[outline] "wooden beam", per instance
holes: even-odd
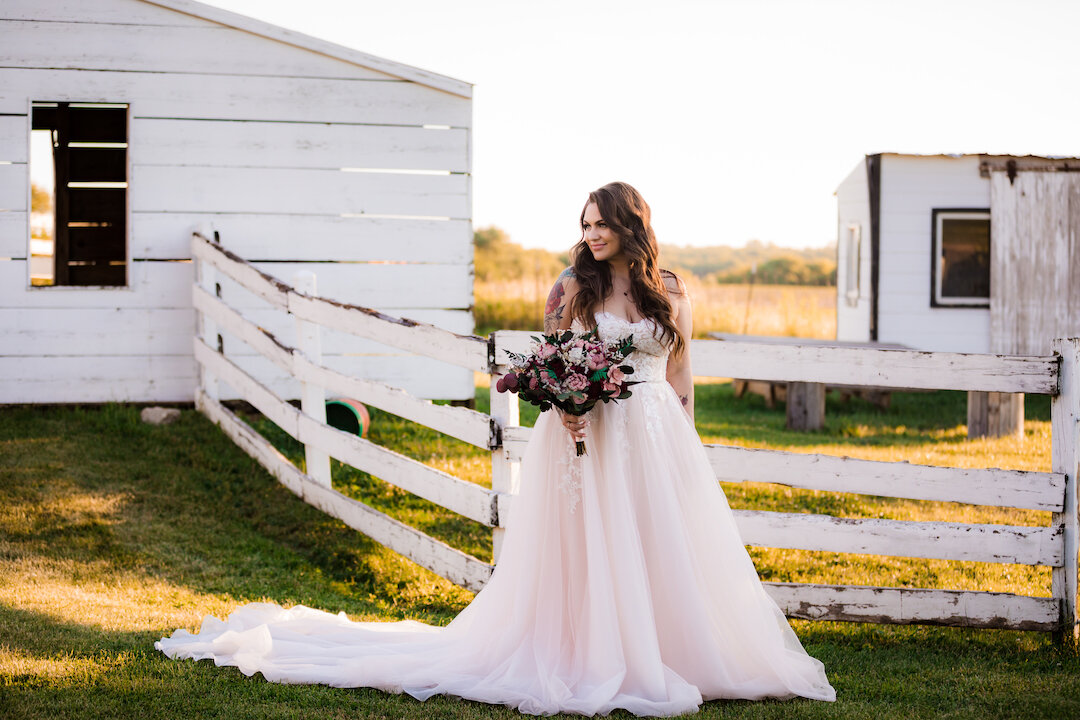
[[[491,429],[489,416],[467,408],[436,404],[384,383],[351,376],[312,362],[224,303],[198,288],[193,291],[194,307],[206,316],[215,320],[225,330],[301,381],[315,383],[336,394],[365,403],[485,449],[490,447]]]
[[[1061,601],[1062,627],[1057,639],[1061,642],[1074,646],[1080,644],[1080,606],[1078,602],[1078,563],[1080,559],[1080,508],[1077,489],[1077,477],[1080,472],[1080,338],[1056,339],[1052,343],[1052,349],[1061,359],[1061,392],[1051,401],[1051,451],[1052,469],[1067,477],[1064,492],[1064,508],[1052,516],[1052,522],[1062,524],[1064,529],[1063,546],[1063,562],[1052,570],[1052,595]],[[1080,223],[1073,230],[1080,232]]]
[[[891,587],[765,582],[763,587],[788,617],[813,620],[932,625],[1046,631],[1057,629],[1059,624],[1059,599],[1018,595],[1008,593]]]
[[[1062,537],[1062,526],[1039,527],[960,523],[936,521],[903,521],[873,518],[842,518],[827,515],[763,511],[733,510],[740,536],[746,545],[848,553],[1000,563],[1058,566],[1063,562]]]

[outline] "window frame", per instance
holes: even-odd
[[[990,208],[982,207],[978,208],[964,207],[962,208],[933,208],[931,221],[930,296],[930,307],[935,308],[989,308],[990,304],[989,295],[986,299],[969,297],[952,299],[942,299],[941,294],[940,260],[942,253],[942,222],[947,219],[985,219],[988,223],[992,223],[991,212]],[[992,247],[992,224],[991,225],[991,249]]]
[[[132,206],[131,195],[132,163],[131,146],[133,112],[131,99],[111,99],[71,97],[61,93],[48,99],[30,97],[27,101],[26,110],[26,239],[26,267],[25,280],[27,289],[34,292],[111,291],[133,291],[135,287],[135,266],[132,255]],[[125,159],[126,186],[124,197],[124,260],[125,264],[124,283],[115,285],[77,285],[67,284],[33,285],[31,273],[31,248],[32,234],[31,223],[32,189],[30,146],[33,130],[33,112],[35,103],[65,103],[79,105],[125,105],[126,140]],[[54,227],[54,244],[56,240]]]

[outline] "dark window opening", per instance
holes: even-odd
[[[33,102],[32,107],[31,175],[32,189],[32,222],[31,247],[31,281],[33,285],[101,286],[125,286],[127,281],[127,104],[47,102]]]
[[[990,214],[988,210],[958,209],[954,210],[934,209],[933,217],[932,306],[988,307],[990,294],[990,243],[991,237]]]

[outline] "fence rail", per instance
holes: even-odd
[[[197,406],[294,493],[419,564],[469,589],[480,589],[493,567],[331,489],[328,464],[320,471],[320,454],[337,458],[394,485],[493,528],[497,559],[522,455],[532,430],[520,426],[517,396],[494,392],[494,379],[503,370],[504,351],[524,352],[533,333],[498,331],[486,340],[322,299],[265,274],[208,239],[195,235],[192,241],[200,275],[192,296],[200,321],[194,352],[201,369]],[[1051,566],[1052,598],[980,591],[766,582],[765,588],[790,617],[861,622],[913,623],[1052,631],[1074,643],[1077,636],[1077,577],[1078,529],[1076,475],[1080,458],[1080,339],[1055,340],[1051,357],[1026,357],[692,340],[694,375],[908,388],[1040,393],[1052,395],[1052,472],[951,468],[714,445],[704,446],[718,481],[763,482],[813,490],[1046,511],[1052,513],[1049,525],[1031,526],[837,517],[817,514],[735,510],[739,532],[747,545],[980,562]],[[301,347],[289,347],[221,300],[214,289],[217,271],[302,323],[343,331],[411,352],[492,374],[491,414],[435,404],[388,385],[346,375],[321,365],[317,334],[301,333]],[[492,488],[481,487],[329,426],[314,408],[325,391],[354,398],[492,452]],[[217,329],[223,329],[305,384],[305,404],[298,410],[218,352]],[[216,399],[219,378],[308,449],[309,473],[300,471]]]

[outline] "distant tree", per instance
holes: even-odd
[[[52,192],[37,183],[31,183],[31,211],[37,213],[47,213],[53,210]]]
[[[547,283],[554,280],[566,265],[563,256],[541,249],[527,249],[511,241],[510,236],[500,228],[491,226],[475,230],[474,235],[474,258],[475,278],[480,281],[500,281],[528,279],[540,283]]]

